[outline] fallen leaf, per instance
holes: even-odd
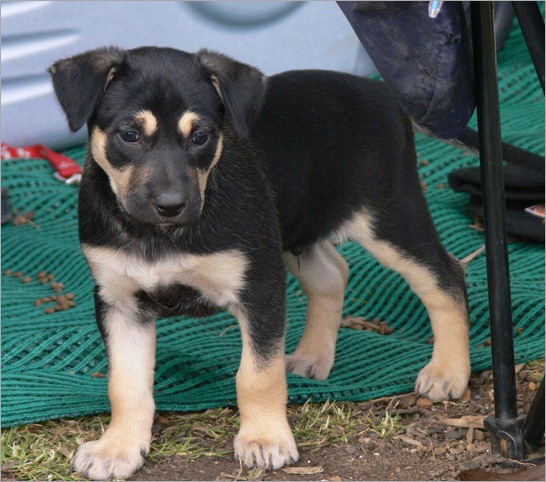
[[[420,442],[412,438],[405,435],[399,435],[394,437],[392,437],[396,440],[400,440],[406,443],[417,446],[422,446],[424,445]]]
[[[282,469],[285,473],[296,475],[307,475],[318,474],[323,472],[323,467],[321,466],[314,466],[310,467],[286,467]]]
[[[452,418],[446,418],[438,420],[441,423],[452,426],[470,428],[484,428],[484,423],[485,415],[468,415],[456,419]]]

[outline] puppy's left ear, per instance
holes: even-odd
[[[232,124],[238,134],[242,137],[248,137],[250,130],[262,107],[266,91],[266,77],[257,69],[237,61],[219,53],[203,49],[196,54],[198,60],[208,72],[215,87],[223,102]]]

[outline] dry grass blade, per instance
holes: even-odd
[[[300,475],[312,475],[322,473],[324,470],[322,466],[314,466],[310,467],[286,467],[281,470],[287,474]]]

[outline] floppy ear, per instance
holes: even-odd
[[[120,65],[124,57],[123,51],[114,47],[109,47],[90,51],[65,59],[55,62],[48,70],[51,76],[55,93],[60,104],[66,115],[70,129],[74,132],[80,129],[90,118],[97,102],[115,73],[116,67]]]
[[[217,91],[223,102],[230,120],[237,133],[242,137],[248,137],[249,132],[261,109],[265,97],[266,87],[266,77],[257,69],[237,61],[219,53],[203,49],[196,54],[198,60],[208,72]]]

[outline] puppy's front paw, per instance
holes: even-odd
[[[115,439],[103,437],[100,440],[86,443],[80,446],[72,462],[71,470],[80,474],[92,480],[101,480],[124,479],[129,477],[143,465],[145,457],[149,449],[149,444],[143,446],[133,445],[129,446],[116,443]]]
[[[286,368],[287,371],[298,375],[319,380],[323,380],[327,379],[334,364],[334,357],[328,354],[320,353],[299,353],[295,352],[294,354],[285,356]]]
[[[235,459],[241,462],[248,467],[262,467],[268,469],[278,469],[285,465],[289,465],[296,462],[299,456],[292,432],[288,428],[288,432],[276,437],[274,433],[268,436],[253,437],[248,434],[240,432],[234,442]]]
[[[462,397],[467,387],[470,374],[470,368],[469,363],[462,363],[458,366],[431,362],[422,369],[417,378],[415,386],[415,391],[417,396],[422,396],[434,401],[458,399]]]

